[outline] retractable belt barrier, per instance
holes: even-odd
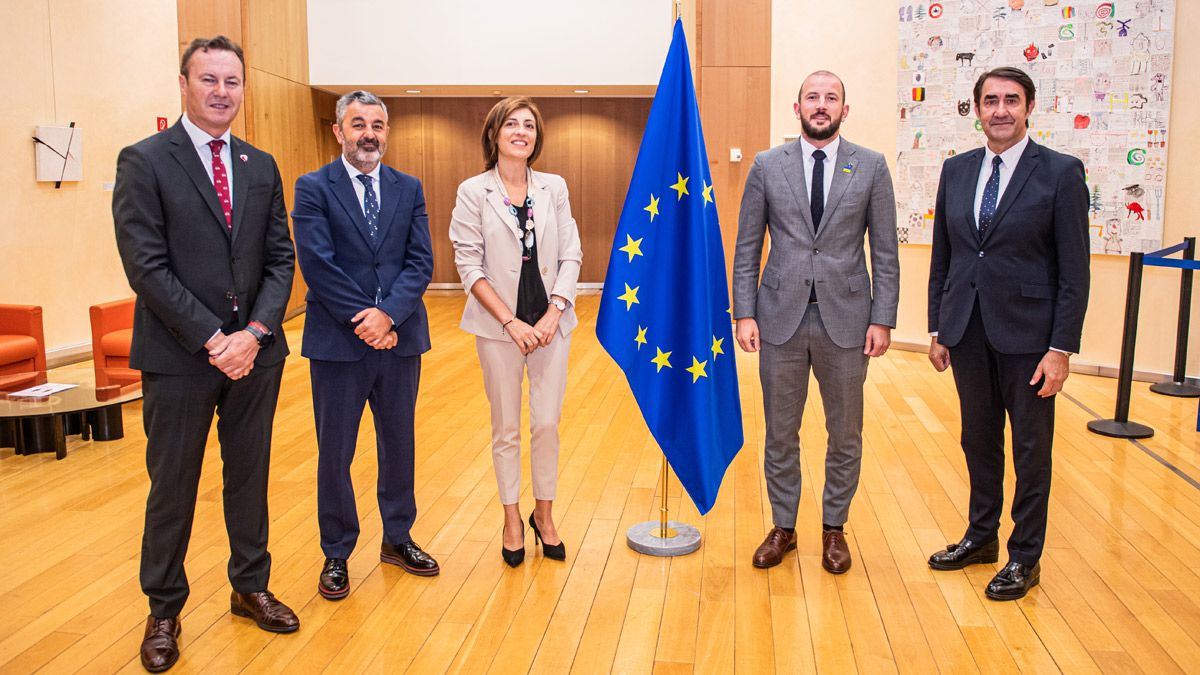
[[[1187,383],[1185,375],[1193,275],[1193,271],[1200,268],[1200,264],[1195,261],[1195,237],[1186,237],[1182,243],[1150,253],[1135,252],[1130,254],[1130,262],[1116,404],[1114,418],[1089,422],[1087,426],[1093,433],[1120,438],[1146,438],[1154,435],[1154,430],[1148,426],[1128,419],[1142,279],[1144,266],[1170,267],[1182,269],[1175,360],[1172,382],[1152,385],[1150,390],[1163,395],[1193,397],[1200,396],[1200,389]],[[1182,259],[1171,259],[1166,256],[1182,252]],[[1200,432],[1200,410],[1198,410],[1197,429]]]

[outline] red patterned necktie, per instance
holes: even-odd
[[[228,174],[225,166],[220,156],[221,151],[225,145],[225,141],[218,139],[208,143],[212,151],[212,169],[214,186],[223,211],[227,227],[231,232],[232,226],[232,213]]]

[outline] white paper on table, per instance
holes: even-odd
[[[10,398],[26,397],[35,398],[46,397],[71,388],[77,387],[77,384],[44,383],[39,385],[8,394]]]

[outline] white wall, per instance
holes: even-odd
[[[310,83],[315,86],[356,85],[656,85],[671,36],[669,28],[674,5],[670,0],[609,0],[582,2],[573,0],[510,0],[500,3],[483,0],[308,0],[308,46]]]

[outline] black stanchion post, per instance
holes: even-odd
[[[1200,397],[1200,387],[1186,383],[1186,367],[1190,322],[1193,270],[1185,268],[1181,274],[1179,311],[1174,369],[1172,381],[1151,385],[1150,390],[1160,394],[1178,397]],[[1195,260],[1195,237],[1188,237],[1184,239],[1185,246],[1182,256],[1184,260]]]
[[[1089,431],[1106,436],[1121,438],[1149,438],[1155,433],[1151,427],[1134,422],[1130,422],[1128,418],[1132,380],[1133,366],[1144,262],[1144,253],[1135,252],[1130,255],[1130,266],[1128,278],[1125,318],[1118,382],[1116,406],[1114,419],[1092,421],[1087,424]]]

